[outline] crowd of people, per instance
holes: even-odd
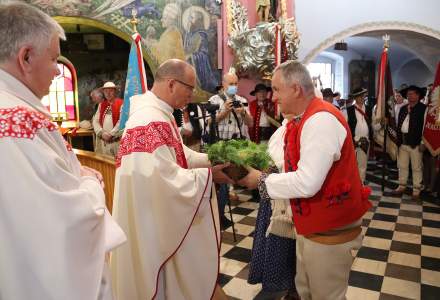
[[[48,93],[52,78],[58,74],[57,59],[60,54],[59,39],[66,39],[63,29],[48,15],[25,3],[0,4],[0,35],[4,37],[0,52],[0,149],[0,162],[6,177],[0,181],[0,231],[3,241],[0,253],[0,297],[6,299],[228,299],[218,283],[221,231],[232,222],[224,214],[232,186],[239,185],[253,191],[259,202],[248,282],[260,283],[266,291],[288,291],[284,299],[345,299],[353,257],[351,252],[362,245],[361,221],[371,205],[365,177],[373,132],[385,122],[396,122],[398,147],[399,186],[392,194],[401,196],[408,184],[408,167],[412,166],[412,196],[417,200],[424,184],[421,139],[426,111],[423,90],[413,85],[395,94],[394,118],[372,121],[365,108],[366,89],[354,89],[350,96],[352,103],[340,100],[340,96],[329,89],[322,90],[324,100],[316,95],[314,85],[306,66],[296,61],[286,61],[274,70],[270,86],[259,82],[250,94],[256,98],[248,104],[247,98],[237,95],[238,77],[232,73],[225,74],[216,94],[203,106],[191,104],[197,76],[195,68],[181,59],[168,59],[157,68],[152,90],[130,98],[130,115],[123,131],[118,126],[123,100],[118,98],[116,85],[109,81],[89,95],[97,105],[93,123],[97,138],[97,151],[115,156],[116,168],[113,215],[105,207],[102,174],[82,165],[50,119],[50,115],[39,100]],[[223,171],[229,164],[212,165],[206,154],[199,151],[204,143],[232,139],[250,139],[257,143],[267,143],[269,154],[275,164],[271,170],[258,170],[248,167],[248,174],[239,181],[232,180]]]

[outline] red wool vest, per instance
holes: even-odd
[[[123,100],[119,98],[116,98],[113,102],[111,106],[112,112],[112,119],[113,125],[114,127],[119,120],[121,107],[123,103]],[[104,100],[100,105],[99,116],[99,123],[102,127],[103,125],[104,119],[106,111],[109,108],[110,104],[108,100]]]
[[[272,100],[266,99],[264,102],[263,107],[258,106],[258,100],[255,99],[255,100],[249,103],[249,109],[250,113],[253,118],[253,126],[249,127],[249,133],[251,141],[255,142],[256,144],[260,143],[260,126],[259,128],[261,113],[263,108],[267,114],[272,117],[273,117],[275,109],[274,104],[270,101]]]
[[[333,114],[348,132],[341,150],[341,156],[339,160],[335,162],[329,171],[320,191],[311,198],[301,199],[290,199],[295,227],[297,232],[302,235],[309,235],[315,233],[320,233],[345,226],[350,224],[361,218],[367,210],[371,207],[371,203],[367,200],[371,189],[362,186],[359,174],[351,135],[349,127],[342,114],[331,104],[315,97],[307,108],[301,120],[297,124],[293,121],[288,123],[285,138],[285,164],[286,172],[296,171],[298,163],[300,159],[300,138],[302,129],[307,119],[316,113],[324,111]]]

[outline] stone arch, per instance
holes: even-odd
[[[429,27],[414,23],[397,21],[384,21],[380,22],[369,22],[361,24],[354,26],[335,34],[322,42],[316,47],[307,54],[303,60],[303,63],[307,64],[313,60],[317,55],[329,47],[342,40],[348,37],[356,35],[361,33],[373,31],[388,30],[394,30],[409,31],[426,35],[434,38],[440,40],[440,31],[433,29]]]
[[[111,33],[128,42],[131,43],[131,35],[107,23],[102,22],[98,20],[84,17],[74,16],[52,16],[60,25],[67,24],[73,24],[86,25],[98,28]],[[156,70],[159,65],[158,61],[154,58],[146,44],[144,39],[142,37],[142,46],[143,58],[147,63],[154,76]],[[208,92],[203,90],[198,86],[197,86],[193,96],[194,101],[200,102],[205,101],[210,98],[212,94]]]
[[[67,24],[71,24],[86,25],[98,28],[105,31],[109,32],[126,41],[130,44],[132,40],[131,35],[109,24],[93,19],[82,17],[55,16],[53,18],[61,25]],[[145,60],[152,71],[153,75],[158,65],[157,61],[153,57],[146,46],[144,39],[142,42],[143,46],[142,49],[144,61]]]

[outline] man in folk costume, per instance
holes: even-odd
[[[116,164],[115,198],[113,212],[115,218],[128,235],[128,243],[116,251],[112,257],[112,267],[115,290],[118,299],[142,300],[149,299],[187,299],[202,300],[218,297],[219,288],[215,289],[218,274],[220,241],[217,205],[215,197],[211,200],[211,191],[212,181],[227,183],[233,182],[221,171],[226,165],[211,166],[206,155],[191,150],[182,144],[175,121],[172,115],[173,109],[182,108],[191,102],[196,80],[194,68],[182,60],[173,59],[164,62],[156,72],[154,85],[151,91],[131,98],[130,107],[130,114],[122,140]]]
[[[413,85],[401,91],[402,96],[408,100],[408,104],[401,107],[398,117],[397,131],[399,151],[398,152],[397,162],[399,171],[399,187],[391,193],[396,196],[401,196],[406,189],[409,173],[409,165],[411,161],[413,189],[412,195],[414,200],[419,200],[422,184],[423,173],[422,154],[422,149],[421,147],[423,131],[427,112],[426,105],[419,101],[424,97],[425,90]]]
[[[238,183],[252,189],[258,187],[263,201],[270,199],[290,199],[296,235],[297,272],[295,283],[301,299],[344,299],[348,286],[348,280],[353,258],[350,251],[361,246],[362,237],[360,224],[364,214],[372,206],[368,200],[369,190],[362,185],[357,168],[354,148],[349,126],[337,108],[315,96],[313,82],[305,66],[296,61],[287,61],[275,69],[272,81],[273,96],[278,102],[281,113],[289,116],[284,142],[284,173],[269,175],[248,167],[249,174]]]
[[[250,102],[249,107],[250,113],[254,120],[253,125],[249,127],[249,132],[251,140],[256,143],[267,142],[273,134],[275,130],[274,126],[270,122],[270,118],[274,119],[275,111],[275,107],[271,100],[267,98],[267,94],[272,90],[264,84],[260,83],[255,86],[254,90],[250,92],[250,95],[257,97],[255,101]]]
[[[119,128],[121,107],[123,103],[123,99],[117,98],[117,86],[112,82],[106,82],[101,89],[106,99],[100,103],[93,119],[93,125],[95,133],[97,137],[96,144],[96,152],[108,155],[115,157],[117,154],[119,146],[119,142],[122,132]]]
[[[0,256],[0,298],[17,300],[40,299],[89,299],[112,299],[110,277],[105,262],[105,253],[125,241],[125,236],[120,228],[112,219],[106,208],[101,175],[97,171],[81,166],[71,148],[64,140],[57,128],[50,120],[50,114],[40,101],[42,97],[48,94],[52,79],[60,73],[56,61],[60,54],[59,39],[65,39],[64,31],[52,18],[33,7],[23,3],[0,4],[0,33],[4,40],[0,48],[0,154],[0,163],[4,176],[0,182],[0,234],[2,241]]]
[[[348,123],[352,136],[355,149],[357,163],[361,181],[364,182],[366,174],[370,141],[369,137],[371,132],[370,127],[370,120],[365,111],[365,98],[368,92],[366,89],[360,88],[355,88],[350,96],[354,101],[353,105],[347,107],[342,112]]]

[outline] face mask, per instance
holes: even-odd
[[[228,87],[226,91],[227,94],[231,96],[235,95],[237,92],[237,86],[232,85],[228,86]]]

